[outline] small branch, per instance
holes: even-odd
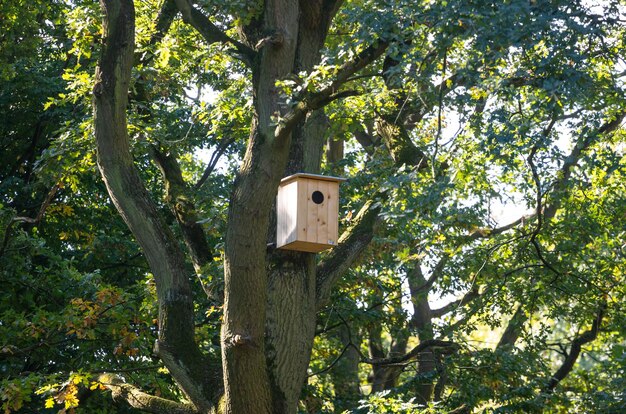
[[[14,222],[20,222],[32,224],[38,224],[42,219],[44,215],[46,210],[52,201],[58,190],[59,190],[60,186],[59,184],[55,184],[50,190],[47,195],[40,207],[39,211],[35,218],[25,217],[16,217],[11,220]]]
[[[235,141],[232,137],[221,142],[211,156],[206,168],[201,177],[195,185],[193,185],[194,190],[199,190],[213,172],[218,162],[221,157],[226,151],[231,144]]]
[[[435,168],[437,155],[439,150],[439,141],[441,137],[442,131],[442,115],[443,103],[444,89],[446,82],[445,78],[447,69],[447,56],[448,50],[447,47],[444,51],[443,60],[442,76],[443,80],[439,86],[438,101],[437,127],[437,131],[435,137],[434,148],[432,156],[431,165],[433,178],[436,176]]]
[[[343,98],[355,96],[359,96],[363,94],[362,92],[354,90],[346,90],[344,91],[337,92],[328,96],[328,97],[317,102],[317,105],[320,107],[325,106],[334,101]],[[314,108],[317,109],[319,108]]]
[[[541,184],[538,172],[534,163],[534,157],[538,149],[538,145],[534,145],[527,159],[527,161],[531,169],[532,176],[536,187],[536,201],[535,214],[537,218],[537,223],[535,229],[531,232],[530,242],[534,248],[540,261],[551,271],[558,277],[561,273],[548,262],[543,255],[540,244],[537,240],[537,236],[541,231],[543,223],[543,204],[542,206],[543,193],[541,188]]]
[[[345,345],[338,357],[328,366],[319,371],[316,372],[311,374],[308,374],[307,377],[308,378],[322,374],[328,371],[334,367],[340,360],[346,352],[350,347],[356,347],[351,343],[353,342],[349,342],[349,343]]]
[[[582,346],[593,341],[597,338],[602,320],[605,314],[607,305],[604,302],[600,307],[590,329],[579,335],[573,340],[570,351],[564,360],[561,366],[549,380],[545,388],[546,393],[552,393],[556,387],[572,370],[582,350]]]
[[[478,229],[473,232],[468,236],[468,240],[472,241],[477,239],[493,237],[493,236],[501,234],[509,230],[527,222],[535,218],[536,214],[534,213],[529,215],[525,215],[503,226],[496,228],[484,228]]]
[[[552,185],[552,193],[557,193],[565,191],[571,177],[572,171],[579,161],[582,156],[583,152],[587,150],[595,141],[598,136],[608,134],[619,128],[626,115],[626,109],[615,115],[614,119],[604,124],[594,133],[590,133],[582,136],[575,145],[571,152],[566,158],[560,170],[559,177]],[[552,200],[552,202],[546,206],[544,213],[546,219],[553,217],[560,206],[559,200]]]
[[[115,263],[110,263],[99,267],[101,271],[106,270],[108,270],[120,267],[134,267],[143,269],[147,269],[148,268],[144,266],[134,265],[128,263],[142,256],[142,252],[139,252],[119,262]]]
[[[152,365],[150,366],[143,366],[131,368],[118,369],[94,370],[89,371],[90,374],[103,374],[124,373],[130,373],[140,371],[144,371],[157,370],[164,365]]]
[[[426,281],[426,282],[418,287],[415,292],[412,293],[412,297],[429,291],[437,280],[442,276],[445,266],[450,258],[450,254],[444,254],[435,266],[430,276]],[[413,270],[414,272],[418,271],[421,272],[421,269],[418,264]]]
[[[531,240],[534,240],[538,234],[541,230],[542,225],[543,221],[542,212],[542,200],[543,196],[540,179],[538,174],[537,169],[534,163],[534,157],[538,149],[537,145],[534,145],[527,159],[532,174],[533,180],[535,184],[536,190],[536,201],[535,214],[537,218],[537,224],[535,228],[532,233]]]
[[[0,360],[5,359],[12,357],[16,355],[22,355],[27,356],[33,351],[39,348],[44,347],[50,347],[48,348],[57,347],[57,349],[59,345],[69,342],[73,340],[73,338],[66,338],[56,341],[48,342],[48,339],[44,340],[41,340],[37,343],[24,348],[20,349],[12,345],[9,345],[0,350]]]
[[[317,336],[324,333],[327,333],[338,327],[346,324],[347,322],[344,322],[344,321],[343,317],[341,322],[326,326],[322,329],[316,330],[315,335]],[[385,305],[385,302],[381,301],[374,304],[373,304],[366,309],[364,311],[365,315],[373,310],[381,307]],[[348,320],[349,323],[355,319],[354,317],[349,319]]]
[[[5,229],[1,247],[0,248],[0,256],[1,258],[4,254],[8,245],[12,228],[14,224],[21,223],[26,223],[36,225],[42,220],[44,216],[46,211],[60,187],[60,184],[55,184],[50,190],[47,195],[40,207],[39,211],[35,218],[18,216],[11,219]]]
[[[374,72],[376,73],[369,73],[358,75],[353,76],[347,79],[347,82],[351,82],[357,80],[383,76],[383,74],[379,72]]]
[[[476,230],[466,237],[466,241],[472,241],[483,238],[489,238],[507,231],[527,221],[532,219],[535,215],[527,215],[521,217],[514,221],[506,225],[496,228],[490,229],[488,228]],[[450,258],[450,254],[444,254],[436,264],[430,276],[425,283],[418,287],[415,294],[420,294],[429,291],[432,287],[442,275],[444,269]],[[468,303],[479,296],[478,292],[471,291],[461,299],[451,303],[442,308],[433,310],[433,317],[439,317],[453,310],[455,305],[460,306]]]

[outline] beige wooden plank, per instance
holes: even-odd
[[[346,180],[345,178],[337,177],[306,173],[298,173],[285,177],[281,179],[281,183],[285,183],[293,180],[304,179],[313,179],[319,181],[341,182]]]
[[[338,192],[339,188],[339,183],[329,183],[329,187],[327,200],[328,222],[327,232],[328,236],[326,242],[327,243],[335,245],[337,244],[338,236],[338,214],[339,196]]]
[[[312,201],[311,196],[313,192],[317,190],[319,184],[317,181],[310,179],[306,179],[308,189],[306,194],[307,198],[307,219],[306,223],[307,231],[307,236],[305,240],[309,242],[317,242],[317,222],[318,216],[319,206]]]
[[[296,241],[280,247],[280,249],[285,250],[289,250],[305,252],[316,253],[320,252],[332,247],[326,244],[317,243],[304,241]]]
[[[297,188],[297,196],[295,205],[292,206],[292,208],[297,209],[297,233],[295,239],[298,240],[307,240],[308,231],[307,228],[307,223],[308,205],[307,196],[308,188],[306,180],[302,179],[298,179],[296,182]]]
[[[317,243],[328,244],[328,222],[329,218],[328,213],[328,203],[329,181],[319,181],[317,186],[319,191],[323,194],[324,199],[321,204],[315,204],[318,208],[317,227]]]

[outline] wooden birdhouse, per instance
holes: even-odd
[[[346,179],[312,174],[298,173],[282,179],[279,186],[277,198],[277,248],[316,253],[337,245],[338,233],[339,183]]]

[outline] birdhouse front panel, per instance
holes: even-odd
[[[278,191],[277,208],[277,247],[284,249],[311,252],[318,252],[336,245],[338,237],[338,229],[339,185],[341,178],[322,176],[310,174],[295,174],[282,180]]]

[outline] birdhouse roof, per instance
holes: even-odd
[[[297,173],[286,177],[282,179],[280,183],[282,185],[299,178],[304,178],[318,180],[322,181],[339,182],[346,181],[346,178],[337,177],[306,173]]]

